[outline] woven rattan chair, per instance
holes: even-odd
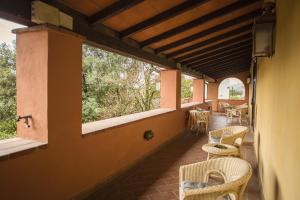
[[[204,123],[205,125],[205,132],[207,133],[209,125],[209,119],[210,113],[209,111],[201,110],[203,111],[197,110],[190,110],[189,112],[188,127],[191,129],[196,128],[197,130],[197,134],[199,134],[199,132],[200,128],[199,128],[201,123]]]
[[[216,130],[214,130],[209,132],[209,141],[210,143],[214,143],[227,144],[236,146],[239,149],[240,149],[240,146],[242,145],[244,137],[249,130],[248,127],[244,126],[231,126]],[[240,157],[240,150],[238,152],[238,154]],[[216,142],[216,140],[220,140],[218,141]]]
[[[180,167],[179,176],[179,186],[180,200],[217,200],[222,199],[223,196],[229,195],[231,200],[242,200],[245,189],[250,178],[252,174],[252,169],[250,164],[246,161],[238,158],[230,157],[224,158],[218,158],[207,161],[186,165]],[[181,184],[185,181],[201,182],[204,183],[208,181],[210,175],[218,175],[223,177],[224,183],[209,186],[202,188],[183,190]]]
[[[228,119],[232,119],[233,117],[237,117],[239,120],[240,125],[241,125],[243,120],[246,120],[247,122],[247,118],[248,106],[247,104],[244,104],[236,106],[233,108],[226,109],[226,115]]]

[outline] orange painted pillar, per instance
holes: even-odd
[[[208,99],[211,100],[212,100],[212,111],[217,111],[218,109],[218,89],[219,83],[209,83],[208,88]]]
[[[163,108],[179,109],[181,106],[181,71],[179,70],[162,70],[160,74],[160,81],[161,79],[160,86],[160,95],[161,93],[160,102],[160,107]]]
[[[205,84],[205,83],[204,79],[194,79],[192,84],[193,86],[193,102],[198,102],[203,103],[204,101]]]
[[[62,146],[64,142],[67,147],[67,141],[80,137],[81,127],[81,92],[82,48],[83,38],[72,33],[51,28],[44,26],[37,26],[31,28],[15,30],[17,35],[16,52],[17,82],[17,113],[22,116],[27,115],[32,115],[30,122],[31,127],[25,127],[23,121],[17,123],[17,136],[40,141],[48,142],[59,141]]]

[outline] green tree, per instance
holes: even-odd
[[[16,115],[16,75],[15,52],[15,44],[11,47],[4,43],[1,43],[0,46],[0,139],[9,138],[15,136],[16,132],[16,123],[15,119]]]
[[[83,75],[82,79],[83,87],[83,111],[82,122],[94,121],[119,116],[148,110],[159,107],[159,92],[155,90],[155,85],[159,80],[159,76],[154,66],[137,60],[112,53],[90,46],[84,44],[83,51]]]
[[[192,78],[190,78],[184,75],[182,75],[181,78],[181,98],[184,99],[191,99],[193,94],[192,93],[191,86],[192,88],[192,82],[193,82]]]

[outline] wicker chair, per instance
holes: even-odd
[[[252,174],[252,169],[250,164],[246,161],[238,158],[230,157],[224,158],[218,158],[207,161],[181,166],[179,172],[179,186],[180,200],[218,200],[227,195],[233,200],[242,200],[245,189],[250,178]],[[217,174],[223,177],[224,183],[209,186],[202,188],[183,190],[181,184],[183,181],[208,182],[210,175],[215,175]]]
[[[219,108],[221,112],[225,112],[226,114],[226,110],[232,108],[232,107],[229,103],[223,102],[219,102]]]
[[[234,117],[238,117],[240,125],[241,125],[243,120],[245,119],[247,120],[248,105],[246,103],[241,105],[236,106],[233,108],[226,109],[226,115],[228,119],[232,119]]]
[[[213,143],[216,138],[219,138],[219,140],[217,143],[223,144],[227,144],[236,146],[239,150],[243,142],[244,137],[249,130],[248,127],[244,126],[230,126],[221,129],[215,130],[209,132],[209,142],[212,143]],[[238,152],[238,156],[240,156],[240,149]]]

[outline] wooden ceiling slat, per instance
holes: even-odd
[[[199,72],[207,74],[212,73],[220,73],[220,74],[227,70],[231,70],[243,68],[247,66],[248,68],[251,64],[251,61],[249,60],[242,60],[240,61],[235,61],[226,63],[226,65],[218,66],[211,67],[206,69],[198,69]]]
[[[218,49],[215,51],[202,55],[197,56],[192,59],[185,61],[181,62],[182,65],[186,65],[199,61],[207,59],[211,59],[216,56],[221,56],[224,54],[228,54],[231,52],[235,52],[243,49],[244,48],[251,47],[252,45],[252,41],[250,40],[246,40],[246,41],[229,46],[225,48]]]
[[[208,70],[201,70],[202,73],[211,74],[209,73],[222,74],[227,71],[230,71],[239,69],[249,67],[249,65],[252,63],[248,61],[246,62],[238,62],[229,64],[226,66],[221,67],[217,68],[212,68]]]
[[[182,39],[169,44],[163,46],[156,49],[155,50],[157,53],[174,48],[176,47],[187,43],[200,38],[216,32],[241,23],[248,20],[252,19],[260,14],[260,10],[257,10],[255,11],[242,16],[238,17],[226,22],[213,27],[208,29],[192,35]]]
[[[120,32],[120,35],[122,38],[127,37],[133,34],[141,31],[153,26],[157,24],[165,21],[182,13],[194,8],[199,5],[207,2],[209,0],[199,0],[193,1],[189,0],[165,11],[154,16],[148,19],[130,27]]]
[[[212,73],[213,77],[213,78],[217,79],[230,76],[231,75],[243,72],[249,71],[249,67],[247,66],[244,67],[239,69],[229,70],[228,70],[223,73],[213,74]],[[210,76],[211,74],[207,74]]]
[[[238,44],[245,41],[252,41],[252,34],[250,33],[237,37],[233,38],[209,47],[191,53],[178,57],[175,59],[177,62],[181,62],[202,54],[207,54],[205,53],[213,52],[217,50],[231,46],[233,43],[233,45]]]
[[[165,56],[169,57],[173,57],[189,51],[202,47],[209,44],[210,43],[216,42],[223,39],[237,35],[251,30],[252,28],[252,24],[249,24],[233,30],[217,36],[213,37],[209,39],[195,44],[170,53]]]
[[[127,9],[128,9],[144,1],[145,0],[121,0],[109,6],[98,12],[89,17],[88,18],[88,22],[91,24],[99,23],[104,21],[106,19],[113,16],[118,14],[122,12]]]
[[[222,16],[239,9],[254,3],[258,1],[250,0],[242,0],[244,1],[239,1],[222,8],[216,11],[210,13],[194,20],[185,24],[179,26],[163,33],[148,39],[142,42],[141,43],[142,48],[143,47],[162,40],[172,36],[183,32],[194,27],[207,22],[215,18]]]
[[[247,55],[251,55],[252,50],[251,47],[250,47],[243,49],[239,51],[235,51],[230,53],[224,54],[220,56],[215,56],[214,58],[210,58],[193,63],[189,65],[187,65],[187,67],[199,65],[205,65],[213,61],[215,62],[228,58],[228,59],[235,56],[238,56],[244,53],[247,53]]]
[[[243,53],[242,53],[238,55],[227,58],[225,58],[221,60],[216,61],[212,61],[203,65],[197,65],[189,66],[189,68],[196,69],[204,68],[212,66],[221,65],[225,64],[227,62],[243,59],[251,59],[251,51]]]

